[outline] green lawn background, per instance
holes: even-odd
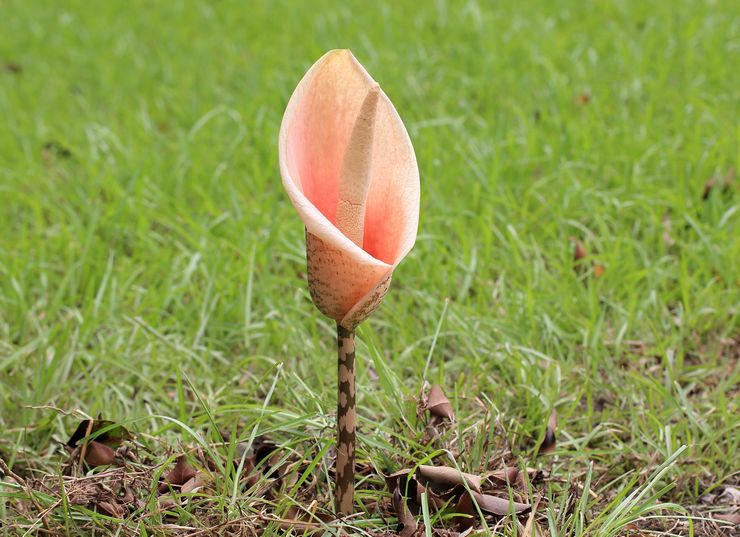
[[[479,414],[475,396],[501,424],[516,451],[530,455],[553,407],[560,413],[557,467],[581,475],[593,460],[603,478],[597,485],[618,489],[626,472],[645,475],[683,444],[690,446],[672,478],[680,485],[671,497],[687,504],[737,471],[738,433],[738,240],[737,187],[720,188],[738,162],[740,4],[721,1],[521,2],[107,2],[0,1],[0,456],[19,464],[54,468],[59,444],[77,423],[44,405],[122,420],[167,446],[189,441],[186,433],[151,416],[173,416],[199,430],[209,422],[196,390],[220,426],[248,436],[254,423],[280,441],[330,441],[335,398],[334,328],[311,304],[305,284],[303,229],[279,182],[276,141],[282,112],[293,89],[308,67],[329,48],[350,48],[391,98],[409,130],[418,157],[422,188],[420,233],[415,248],[399,268],[383,305],[359,330],[360,455],[384,470],[397,469],[404,454],[426,452],[415,441],[424,427],[414,422],[414,398],[425,379],[443,384],[460,416]],[[573,269],[574,240],[582,240],[588,252],[582,273]],[[718,185],[701,198],[710,177]],[[592,262],[605,270],[596,279]]]

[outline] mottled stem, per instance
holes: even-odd
[[[336,507],[337,514],[349,515],[353,513],[354,503],[354,469],[356,436],[355,383],[355,333],[337,324],[338,362],[338,382],[337,445],[335,493]]]

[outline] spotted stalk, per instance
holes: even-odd
[[[351,515],[354,507],[354,471],[356,436],[356,410],[355,403],[356,399],[355,382],[355,333],[337,324],[338,368],[337,454],[335,472],[335,497],[337,514]]]

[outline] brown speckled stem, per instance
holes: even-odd
[[[338,362],[338,379],[337,446],[335,492],[336,510],[338,514],[348,515],[353,513],[354,507],[354,469],[356,436],[355,383],[355,333],[337,324]]]

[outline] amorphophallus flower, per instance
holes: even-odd
[[[335,50],[327,53],[312,66],[295,89],[284,114],[279,137],[279,163],[284,187],[305,225],[308,284],[313,301],[320,311],[337,322],[339,358],[338,440],[336,474],[337,484],[337,512],[349,514],[353,509],[355,424],[354,353],[354,330],[379,304],[388,289],[393,271],[415,243],[419,213],[419,176],[413,147],[403,123],[391,102],[349,50]]]

